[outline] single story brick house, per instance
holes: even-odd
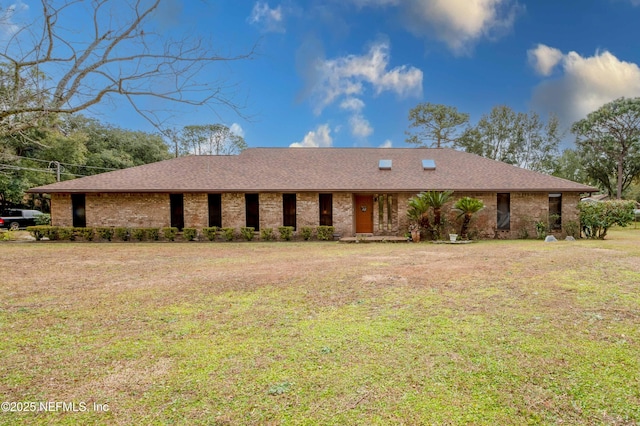
[[[466,196],[482,199],[486,207],[477,216],[476,225],[483,237],[517,238],[526,228],[529,235],[535,235],[534,221],[548,218],[550,214],[559,216],[558,224],[577,220],[577,207],[581,194],[595,192],[595,188],[447,148],[251,148],[236,156],[188,156],[33,188],[29,192],[50,194],[52,223],[57,226],[184,227],[202,228],[208,226],[269,228],[331,225],[340,236],[352,236],[359,233],[402,236],[408,230],[407,205],[410,197],[427,190],[454,190],[454,199]]]

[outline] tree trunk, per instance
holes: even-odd
[[[622,191],[624,175],[624,170],[623,165],[624,163],[622,159],[618,159],[617,170],[617,177],[616,198],[618,199],[622,199]]]

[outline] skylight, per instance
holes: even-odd
[[[422,162],[422,166],[424,170],[435,170],[436,168],[435,160],[431,159],[423,159]]]
[[[379,169],[382,170],[391,170],[392,166],[392,160],[382,159],[383,160],[379,160]]]

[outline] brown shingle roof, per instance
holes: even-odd
[[[506,192],[521,191],[594,192],[595,188],[451,149],[403,148],[250,148],[236,156],[189,156],[57,183],[31,189],[30,192],[50,193],[97,192],[301,192],[305,191],[348,192],[419,192],[425,190],[438,190]],[[435,159],[436,170],[423,170],[422,159]],[[379,160],[392,160],[392,170],[379,170]]]

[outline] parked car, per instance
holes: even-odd
[[[17,209],[7,209],[0,216],[0,228],[6,228],[12,230],[19,230],[17,229],[36,225],[36,216],[43,214],[42,212],[37,210]]]

